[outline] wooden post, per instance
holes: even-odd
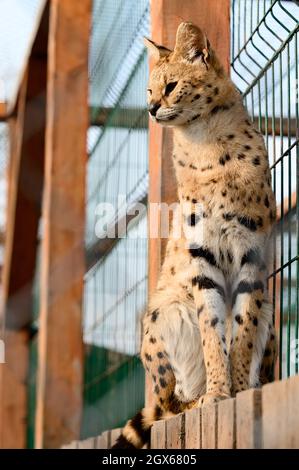
[[[177,26],[183,21],[191,21],[206,32],[213,47],[226,70],[229,74],[230,40],[230,22],[229,18],[230,6],[230,0],[151,0],[151,12],[152,38],[158,43],[173,49]],[[162,202],[171,203],[177,200],[176,184],[173,171],[171,155],[172,147],[172,135],[171,130],[162,128],[157,124],[150,123],[149,164],[150,183],[149,194],[149,203],[153,202],[158,203]],[[166,241],[159,238],[151,238],[149,242],[149,296],[155,288],[164,254]],[[149,377],[146,381],[146,401],[149,405],[153,401]]]
[[[50,6],[47,108],[45,184],[43,215],[43,225],[40,321],[40,329],[38,345],[38,372],[36,426],[36,447],[56,448],[79,437],[82,402],[82,370],[83,354],[82,331],[82,309],[83,277],[85,270],[84,251],[85,197],[86,144],[88,122],[88,49],[90,30],[91,0],[52,0]]]
[[[40,219],[43,178],[45,122],[47,45],[48,31],[48,11],[43,3],[35,30],[36,38],[32,37],[33,44],[29,59],[18,94],[17,107],[15,111],[10,110],[9,128],[10,132],[10,155],[7,178],[8,183],[7,220],[6,225],[2,290],[1,328],[5,328],[5,364],[0,364],[0,448],[26,448],[27,418],[27,381],[29,353],[29,327],[32,316],[32,288],[36,262],[38,224]]]

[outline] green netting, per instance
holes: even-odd
[[[107,225],[112,225],[125,214],[125,202],[130,206],[146,199],[148,188],[148,138],[145,91],[148,74],[148,64],[142,40],[143,35],[149,35],[149,0],[107,1],[95,0],[93,10],[93,26],[90,50],[90,71],[91,83],[90,90],[91,124],[88,141],[89,157],[87,172],[86,237],[86,253],[99,253],[89,264],[85,279],[84,312],[83,328],[85,348],[84,403],[81,437],[99,434],[103,430],[120,426],[142,406],[144,401],[144,372],[138,357],[141,329],[140,320],[147,300],[147,220],[146,213],[141,214],[130,227],[127,236],[98,250],[101,239],[97,228],[100,217],[96,211],[100,203],[111,203],[116,212],[108,218]]]
[[[273,301],[280,344],[279,377],[285,377],[298,372],[299,274],[299,222],[298,183],[299,179],[298,118],[298,31],[299,8],[296,2],[273,0],[233,0],[231,6],[231,71],[233,79],[243,94],[245,103],[252,117],[264,135],[271,165],[273,186],[278,206],[278,218],[274,243],[274,256],[272,272],[269,278],[269,286]]]
[[[28,392],[27,401],[27,448],[34,448],[35,436],[35,427],[36,405],[36,386],[37,374],[38,352],[37,344],[38,342],[38,324],[40,300],[40,247],[38,247],[36,268],[33,286],[32,299],[32,321],[30,328],[31,335],[29,343],[29,367],[27,383],[27,394]]]

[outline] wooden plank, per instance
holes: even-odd
[[[5,448],[26,448],[27,430],[27,397],[28,349],[29,333],[27,329],[32,313],[32,285],[36,262],[37,230],[41,210],[40,206],[43,171],[46,81],[47,43],[48,29],[47,13],[45,10],[31,53],[19,92],[17,113],[9,120],[10,138],[10,156],[8,170],[8,190],[7,215],[4,256],[4,267],[2,277],[2,295],[1,328],[6,327],[6,364],[0,365],[0,447]],[[22,264],[22,269],[20,269],[20,259]]]
[[[217,449],[217,405],[207,405],[202,408],[201,413],[202,418],[201,435],[202,449]]]
[[[97,449],[108,449],[111,447],[110,442],[110,431],[106,431],[96,438],[95,447]]]
[[[218,403],[217,436],[217,449],[234,449],[236,444],[236,437],[235,414],[235,399],[226,399]]]
[[[185,449],[201,449],[201,410],[196,408],[189,411],[186,411],[185,416]]]
[[[230,53],[230,24],[229,20],[230,0],[184,0],[151,0],[151,12],[152,38],[159,43],[171,48],[174,46],[177,27],[183,21],[191,21],[207,32],[212,45],[228,73],[230,69],[229,61]],[[149,176],[150,180],[149,193],[149,202],[165,202],[170,204],[178,199],[171,155],[172,151],[172,131],[150,122],[149,127]],[[149,296],[156,286],[165,251],[166,239],[156,238],[149,238]],[[146,379],[146,403],[149,405],[153,403],[151,381],[147,374]],[[153,217],[150,217],[149,223],[153,225]]]
[[[52,0],[50,9],[47,110],[46,155],[44,200],[43,212],[44,230],[41,254],[42,263],[41,284],[40,330],[38,346],[39,370],[37,385],[36,448],[58,448],[64,442],[78,438],[80,429],[82,402],[82,362],[83,356],[81,312],[82,308],[83,278],[85,270],[84,258],[85,190],[86,150],[86,140],[88,124],[88,51],[91,9],[91,0],[83,0],[76,2],[69,0]]]
[[[185,449],[185,415],[186,414],[182,413],[166,420],[166,449]]]
[[[237,394],[236,401],[236,449],[260,449],[262,446],[262,411],[261,390],[251,389]]]
[[[61,449],[78,449],[78,441],[72,441],[71,443],[61,446]]]
[[[29,331],[26,329],[18,331],[7,330],[5,334],[5,357],[6,363],[0,365],[0,448],[5,449],[11,449],[26,448],[27,422],[27,377],[29,360],[28,341]]]
[[[262,416],[263,442],[263,448],[270,449],[295,449],[299,448],[299,375],[285,380],[268,384],[263,387],[262,396],[263,418]]]
[[[151,443],[150,448],[153,449],[165,449],[166,447],[166,421],[164,420],[159,420],[153,424],[151,431]]]
[[[90,438],[80,441],[78,441],[78,444],[77,448],[80,449],[94,449],[95,447],[95,438]]]

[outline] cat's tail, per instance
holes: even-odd
[[[160,419],[162,419],[165,413],[158,405],[154,406],[155,407],[144,408],[140,411],[130,420],[127,423],[123,429],[121,434],[114,445],[113,445],[112,449],[139,449],[150,442],[150,430],[154,422]]]

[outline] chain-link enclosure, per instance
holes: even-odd
[[[148,139],[146,101],[145,93],[148,71],[147,58],[141,37],[149,34],[149,5],[147,0],[113,1],[95,0],[93,10],[93,24],[90,55],[90,78],[91,127],[89,134],[89,157],[87,173],[86,244],[88,270],[85,281],[84,326],[85,357],[84,400],[82,436],[94,435],[106,429],[122,425],[144,403],[144,373],[138,355],[140,343],[140,319],[147,300],[147,222],[145,209],[129,225],[126,237],[115,239],[120,230],[118,222],[125,215],[126,207],[134,213],[137,204],[146,202],[148,186]],[[102,238],[109,227],[109,238]]]
[[[231,7],[231,72],[232,78],[243,94],[245,104],[252,118],[263,134],[268,151],[272,176],[272,183],[278,207],[276,232],[274,242],[274,257],[272,271],[269,277],[269,286],[274,306],[276,326],[279,333],[279,370],[275,376],[281,378],[298,373],[298,333],[299,311],[299,266],[298,262],[299,244],[299,225],[298,186],[299,173],[298,162],[298,6],[295,1],[265,0],[232,0]]]

